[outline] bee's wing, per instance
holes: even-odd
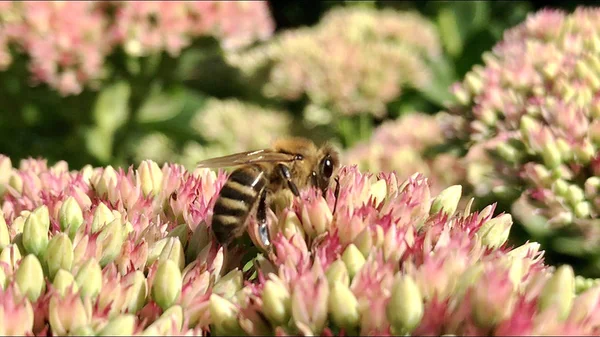
[[[208,159],[198,162],[196,168],[214,168],[234,166],[262,162],[290,162],[295,159],[295,155],[272,151],[267,149],[259,150],[238,153],[230,155]]]

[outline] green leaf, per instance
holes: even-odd
[[[469,47],[464,42],[471,34],[487,27],[490,20],[490,11],[489,4],[485,2],[477,1],[468,2],[464,1],[458,1],[456,2],[444,3],[442,8],[438,11],[437,21],[441,38],[444,45],[449,54],[453,57],[457,57],[462,54],[464,49]]]
[[[452,65],[448,59],[444,57],[441,57],[437,59],[428,61],[428,66],[432,73],[432,79],[428,86],[417,89],[428,99],[442,108],[455,99],[450,90],[451,85],[457,80],[457,78]]]
[[[128,117],[129,113],[128,101],[131,93],[131,89],[128,83],[124,81],[120,81],[113,84],[106,86],[100,93],[94,105],[93,112],[94,119],[98,127],[102,129],[104,134],[110,134],[125,123]]]
[[[185,91],[180,87],[165,91],[158,86],[154,86],[147,98],[140,108],[137,115],[137,122],[142,123],[160,122],[168,120],[181,113],[185,103]]]

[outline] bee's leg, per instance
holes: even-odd
[[[335,201],[333,210],[332,214],[335,214],[338,202],[338,200],[340,189],[339,177],[336,177],[335,179],[336,185],[334,193]]]
[[[300,195],[297,186],[293,183],[292,179],[291,174],[288,167],[282,164],[278,164],[277,167],[278,170],[283,179],[285,180],[288,186],[294,195],[297,197]]]
[[[267,219],[267,203],[266,201],[267,191],[266,187],[261,193],[259,202],[257,208],[256,218],[258,223],[258,231],[259,237],[261,241],[265,248],[270,247],[270,236]]]

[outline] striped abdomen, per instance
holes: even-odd
[[[242,228],[250,212],[257,201],[261,193],[268,183],[265,173],[261,167],[257,165],[250,165],[238,169],[232,172],[227,181],[221,190],[213,209],[213,218],[211,226],[217,240],[222,244],[229,244],[235,237],[243,232]]]

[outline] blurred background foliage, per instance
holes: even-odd
[[[475,66],[483,64],[482,56],[502,40],[506,30],[525,21],[527,16],[548,6],[569,11],[595,2],[471,1],[292,1],[257,2],[137,2],[115,1],[89,2],[1,2],[0,9],[0,151],[15,162],[28,157],[44,157],[51,164],[63,159],[75,170],[87,165],[125,167],[147,159],[178,162],[190,168],[200,159],[268,146],[274,138],[289,135],[307,136],[319,143],[328,139],[344,150],[344,162],[372,170],[395,170],[406,176],[418,171],[428,175],[435,191],[453,184],[463,184],[467,195],[479,195],[482,204],[498,202],[498,211],[514,211],[511,200],[499,199],[469,183],[474,173],[461,164],[467,150],[448,141],[438,123],[446,107],[456,103],[450,87],[464,78]],[[531,240],[548,241],[527,230],[530,226],[513,226],[513,242]],[[572,256],[546,245],[549,262],[578,264]],[[600,258],[592,257],[598,268],[581,267],[588,275],[600,275]]]

